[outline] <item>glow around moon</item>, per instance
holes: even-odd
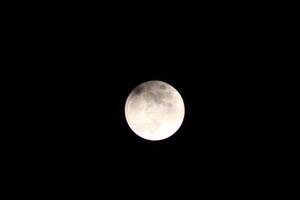
[[[178,91],[173,87],[165,82],[159,81],[149,81],[141,84],[136,87],[129,95],[126,102],[125,107],[125,116],[128,124],[131,129],[139,136],[145,139],[154,141],[158,140],[162,140],[167,138],[174,134],[180,127],[182,123],[184,118],[185,110],[184,103],[182,98]]]

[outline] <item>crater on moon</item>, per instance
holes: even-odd
[[[155,93],[151,91],[149,92],[149,96],[153,99],[155,103],[160,104],[162,103],[165,97],[164,93],[160,92],[155,92]]]
[[[165,90],[167,88],[166,85],[162,84],[160,85],[160,89]]]
[[[141,85],[137,87],[132,91],[132,94],[133,96],[142,94],[144,89],[145,88]]]

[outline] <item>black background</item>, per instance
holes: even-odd
[[[30,75],[25,82],[30,85],[19,86],[26,90],[24,97],[33,105],[26,108],[32,113],[28,117],[30,133],[22,138],[29,142],[25,149],[30,151],[20,152],[23,162],[39,181],[70,188],[79,187],[86,187],[94,191],[104,182],[109,188],[131,184],[133,188],[137,187],[157,191],[170,187],[172,192],[177,191],[188,184],[194,186],[203,192],[224,191],[241,190],[259,190],[266,180],[270,181],[272,170],[270,163],[274,156],[274,150],[268,127],[271,101],[267,98],[272,89],[270,79],[274,70],[269,63],[273,56],[270,50],[274,45],[272,35],[268,29],[271,23],[268,17],[258,10],[254,13],[242,6],[239,10],[227,5],[226,9],[220,5],[207,6],[190,11],[188,10],[162,10],[154,12],[137,8],[134,13],[119,8],[103,11],[65,8],[56,12],[36,13],[29,19],[20,19],[23,25],[20,52],[24,52],[24,57],[19,59],[28,66],[23,72]],[[180,129],[173,137],[157,142],[150,142],[137,137],[127,125],[124,114],[125,101],[132,89],[142,82],[149,80],[162,80],[174,86],[182,95],[186,110],[184,121]]]

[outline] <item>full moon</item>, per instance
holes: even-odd
[[[125,106],[125,116],[128,124],[132,131],[139,136],[144,139],[154,141],[162,140],[167,138],[173,135],[180,127],[183,121],[185,113],[185,109],[183,100],[181,96],[177,90],[169,84],[162,81],[155,80],[153,81],[148,81],[141,84],[134,88],[127,98]]]

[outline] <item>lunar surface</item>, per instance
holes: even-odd
[[[145,139],[154,141],[161,140],[165,139],[173,135],[180,127],[182,123],[184,118],[185,110],[184,103],[182,98],[178,91],[173,87],[167,83],[160,81],[151,81],[145,82],[137,86],[129,95],[126,102],[125,107],[125,116],[128,124],[131,129],[135,133],[139,136]]]

